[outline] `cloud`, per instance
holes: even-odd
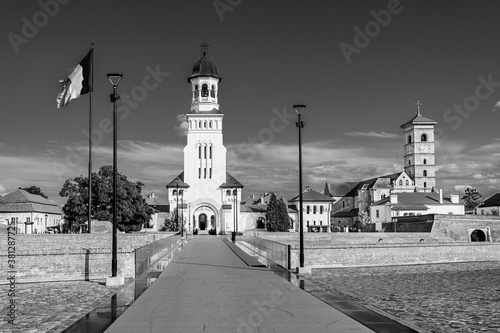
[[[174,127],[174,128],[179,136],[185,136],[187,135],[188,127],[188,123],[187,123],[185,114],[178,114],[176,117],[176,119],[179,123],[179,125]]]
[[[401,136],[399,135],[382,131],[380,133],[372,131],[368,132],[360,132],[354,131],[356,132],[349,132],[345,133],[346,135],[356,137],[369,137],[383,139],[389,139],[398,138]]]
[[[0,195],[2,196],[6,194],[6,188],[2,185],[0,183]]]
[[[500,101],[497,101],[492,110],[493,112],[497,112],[500,111]]]

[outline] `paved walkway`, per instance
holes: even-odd
[[[151,287],[131,305],[129,309],[105,331],[109,333],[138,332],[241,332],[245,333],[252,332],[287,332],[313,333],[332,332],[374,332],[366,327],[308,293],[298,288],[267,269],[248,266],[220,237],[206,236],[198,236],[188,242],[175,259],[170,263]]]

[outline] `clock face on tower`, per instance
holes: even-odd
[[[430,150],[429,149],[427,145],[421,145],[420,147],[420,151],[424,153],[426,153]]]

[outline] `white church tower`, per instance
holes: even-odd
[[[202,57],[195,63],[191,76],[187,78],[191,86],[191,105],[190,110],[186,115],[186,121],[188,125],[187,138],[187,144],[184,149],[184,171],[167,185],[171,213],[176,211],[179,206],[179,216],[184,222],[185,228],[189,230],[197,229],[202,232],[206,230],[213,230],[218,233],[225,233],[235,230],[243,230],[236,225],[240,222],[239,215],[239,205],[241,201],[241,190],[244,186],[226,172],[226,149],[223,143],[223,119],[224,115],[219,109],[218,97],[221,78],[218,73],[215,63],[208,58],[208,44],[202,43]]]
[[[437,121],[422,116],[420,110],[421,103],[417,101],[417,115],[413,118],[402,125],[404,142],[404,171],[413,181],[416,192],[432,192],[436,187],[436,183],[435,172],[436,168],[435,163],[435,145],[434,128],[437,123]]]

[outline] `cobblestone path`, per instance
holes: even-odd
[[[410,322],[430,332],[500,332],[500,262],[473,262],[465,263],[401,266],[350,268],[320,269],[314,269],[310,280],[323,287],[340,291],[350,298],[364,304],[373,306],[405,321]]]
[[[74,281],[70,282],[34,283],[16,285],[16,316],[15,325],[8,323],[6,315],[7,311],[6,307],[9,301],[8,294],[9,285],[0,285],[0,305],[1,313],[0,332],[25,333],[39,333],[43,332],[52,333],[60,332],[75,322],[103,302],[109,299],[122,286],[116,287],[106,287],[105,285],[95,282]]]

